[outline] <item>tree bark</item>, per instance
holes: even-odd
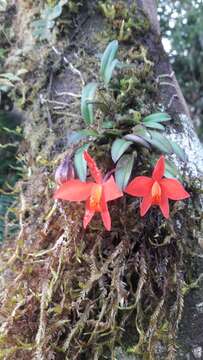
[[[153,64],[153,76],[149,70],[146,76],[156,85],[156,105],[161,105],[176,120],[175,124],[168,126],[167,136],[176,141],[184,148],[188,159],[187,164],[174,160],[189,183],[196,183],[203,171],[203,149],[194,130],[188,109],[162,44],[155,0],[140,0],[136,2],[138,14],[146,13],[151,29],[142,31],[136,25],[129,39],[120,39],[122,34],[118,30],[118,23],[122,25],[122,19],[109,19],[108,15],[112,8],[108,9],[107,20],[98,9],[98,3],[89,0],[85,2],[76,17],[76,25],[69,35],[68,44],[64,40],[46,48],[41,47],[36,59],[35,50],[30,54],[24,55],[29,66],[34,61],[33,69],[36,79],[31,74],[27,81],[29,88],[33,87],[36,80],[40,85],[27,100],[25,113],[29,121],[25,121],[25,133],[28,152],[29,177],[20,184],[21,206],[19,210],[20,226],[20,233],[13,247],[13,256],[8,244],[4,245],[8,267],[3,261],[4,279],[2,309],[2,335],[5,342],[2,346],[2,355],[9,359],[57,359],[94,360],[108,358],[108,336],[111,340],[111,359],[127,360],[144,359],[147,353],[137,355],[131,341],[131,337],[142,337],[142,333],[134,335],[138,310],[137,302],[131,321],[128,322],[128,312],[124,317],[117,308],[123,308],[128,291],[138,296],[146,284],[145,272],[150,272],[146,259],[151,250],[149,244],[150,228],[156,238],[156,230],[160,234],[165,225],[156,217],[149,217],[147,221],[134,220],[135,224],[129,223],[127,229],[124,221],[119,223],[118,230],[112,229],[113,239],[106,233],[90,231],[85,236],[81,226],[82,213],[77,208],[62,204],[53,204],[53,177],[54,167],[65,154],[72,155],[74,148],[71,143],[71,131],[80,128],[80,103],[72,101],[80,94],[85,82],[94,80],[98,71],[97,54],[102,52],[109,40],[117,38],[120,40],[120,48],[124,58],[128,57],[131,50],[137,52],[142,47],[148,51],[146,56],[138,58],[137,64],[143,72],[146,60]],[[199,200],[195,198],[189,213],[180,211],[181,216],[174,220],[174,232],[171,236],[174,253],[163,246],[163,253],[156,248],[149,259],[159,258],[158,272],[167,267],[161,259],[170,255],[178,268],[178,255],[182,261],[184,255],[174,241],[174,236],[185,241],[185,249],[189,249],[198,256],[198,262],[194,261],[198,274],[202,272],[201,251],[197,244],[193,246],[190,242],[197,239],[200,231],[199,222],[201,211]],[[186,306],[179,336],[180,350],[177,351],[177,359],[196,359],[203,346],[202,336],[197,336],[198,328],[203,334],[203,315],[201,300],[202,286],[186,298]],[[154,314],[161,314],[165,306],[172,310],[168,304],[162,305],[159,286],[154,290],[149,283],[149,297],[153,291],[157,294]],[[159,338],[156,345],[155,359],[166,359],[166,349]],[[114,222],[121,214],[125,220],[126,204],[122,203],[119,208],[113,205],[112,211]],[[15,25],[20,25],[22,12],[27,22],[27,13],[22,11],[26,5],[19,1]],[[139,266],[131,284],[137,284],[137,289],[129,289],[128,276],[133,267]],[[48,107],[54,102],[58,106],[64,103],[68,104],[68,112],[57,114],[58,109]],[[103,330],[104,345],[90,343],[94,337]],[[146,247],[134,240],[140,233],[147,234]],[[171,273],[165,288],[162,283],[162,295],[175,280],[175,275]],[[196,225],[194,229],[184,228],[183,224],[189,224],[190,216]],[[181,285],[185,275],[179,267],[178,275]],[[126,2],[113,2],[119,9],[126,6]],[[179,290],[179,305],[181,313],[183,299]],[[154,101],[154,92],[150,99],[144,100],[144,105]],[[27,47],[27,38],[17,40],[17,46],[24,41]],[[111,332],[115,330],[120,336],[111,338]],[[169,350],[170,359],[175,359],[174,351]],[[134,349],[134,354],[129,354],[126,348]],[[156,316],[152,321],[151,328],[155,325]],[[128,1],[129,8],[135,1]],[[108,323],[113,324],[115,328],[108,327]],[[136,22],[141,19],[137,15]],[[59,154],[62,146],[63,153]],[[135,253],[139,253],[139,260]],[[99,291],[100,297],[96,296]]]

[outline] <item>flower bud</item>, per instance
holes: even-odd
[[[55,174],[55,179],[56,183],[60,185],[71,179],[73,179],[75,175],[74,170],[74,169],[71,158],[68,156],[66,156],[59,166],[57,168]]]

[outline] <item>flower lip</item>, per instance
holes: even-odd
[[[91,191],[90,200],[89,198],[90,204],[90,208],[95,211],[101,211],[101,205],[102,189],[102,185],[98,184],[94,184],[92,187]]]
[[[152,204],[160,204],[161,200],[162,191],[160,186],[158,182],[156,181],[155,181],[152,186],[151,192],[152,198]]]

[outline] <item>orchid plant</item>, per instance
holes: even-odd
[[[94,181],[83,182],[78,179],[71,179],[64,182],[54,194],[54,198],[64,200],[80,202],[81,201],[86,201],[86,208],[83,223],[85,229],[96,212],[100,212],[106,230],[111,230],[111,219],[108,208],[107,202],[118,199],[124,195],[116,183],[112,175],[107,178],[102,178],[102,175],[95,162],[88,152],[84,150],[84,157],[87,162],[91,175]],[[141,176],[134,178],[129,184],[124,191],[128,194],[134,196],[143,197],[140,207],[141,212],[141,216],[144,216],[152,205],[158,205],[160,208],[164,217],[168,219],[169,217],[169,204],[168,199],[177,200],[182,200],[188,198],[190,195],[185,190],[180,182],[177,179],[163,178],[165,169],[165,160],[162,155],[156,164],[151,177]]]
[[[57,182],[61,185],[56,191],[54,197],[56,199],[79,202],[84,200],[86,203],[83,224],[85,230],[96,212],[100,212],[106,230],[111,230],[111,219],[107,204],[108,202],[122,197],[124,192],[129,195],[143,198],[140,205],[140,213],[143,217],[148,211],[151,206],[158,205],[164,217],[169,219],[169,203],[168,199],[175,200],[183,200],[190,196],[185,190],[180,182],[175,178],[177,173],[174,169],[174,165],[170,162],[162,155],[157,162],[152,173],[152,177],[140,176],[135,177],[129,184],[129,182],[136,157],[140,147],[144,147],[151,152],[155,150],[165,154],[170,154],[174,153],[183,161],[187,160],[185,154],[178,144],[165,137],[162,133],[165,129],[165,123],[171,121],[171,117],[165,112],[157,112],[146,116],[142,119],[137,120],[121,118],[128,125],[120,127],[119,122],[106,120],[105,115],[100,123],[97,122],[95,114],[95,107],[98,105],[101,114],[101,109],[105,108],[105,104],[100,101],[105,98],[104,91],[111,92],[111,82],[116,69],[122,72],[122,69],[129,66],[122,63],[116,58],[118,47],[118,43],[115,39],[107,47],[101,59],[101,67],[100,72],[101,80],[101,84],[94,82],[88,84],[82,89],[81,104],[81,113],[87,128],[79,132],[79,139],[83,139],[83,145],[76,150],[74,157],[74,170],[71,160],[66,161],[66,166],[68,163],[67,177],[64,177],[64,168],[58,172],[56,177],[60,177],[60,171],[63,171],[63,177]],[[87,151],[91,143],[94,141],[94,150],[102,138],[108,138],[111,144],[111,155],[115,168],[109,174],[115,173],[115,177],[107,174],[103,179],[101,172],[98,168],[94,160]],[[87,173],[87,165],[93,181],[86,181]],[[132,131],[131,133],[125,133],[129,126]],[[75,170],[78,177],[79,178],[75,178]],[[111,104],[107,104],[108,110]]]

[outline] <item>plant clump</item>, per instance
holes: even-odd
[[[30,150],[24,154],[27,171],[18,185],[19,197],[18,217],[20,230],[14,243],[3,244],[1,255],[1,305],[0,358],[17,359],[43,358],[56,359],[114,359],[116,346],[124,346],[127,352],[139,355],[146,359],[156,359],[157,342],[164,345],[164,359],[174,359],[176,348],[176,334],[183,310],[184,295],[191,285],[186,270],[188,263],[185,255],[195,237],[190,229],[199,227],[199,218],[192,205],[196,200],[195,190],[187,203],[178,202],[171,205],[171,217],[166,221],[154,206],[141,221],[139,211],[139,201],[126,196],[109,203],[112,225],[111,231],[106,231],[96,213],[86,230],[81,225],[85,207],[81,204],[52,199],[56,186],[53,174],[57,167],[56,179],[59,184],[75,176],[83,183],[89,175],[84,155],[88,151],[95,159],[103,175],[113,170],[117,186],[123,191],[133,176],[148,176],[155,160],[161,152],[168,156],[166,177],[174,176],[170,155],[175,153],[180,161],[185,161],[183,150],[168,139],[165,130],[173,121],[170,115],[160,108],[152,60],[146,48],[131,42],[137,30],[128,20],[129,14],[123,2],[119,2],[115,11],[114,5],[100,3],[104,13],[107,5],[112,7],[112,24],[120,10],[125,16],[123,39],[119,38],[121,26],[114,29],[114,40],[109,42],[102,56],[99,70],[98,59],[84,48],[81,57],[66,58],[63,39],[53,55],[49,47],[44,46],[41,67],[38,71],[36,57],[32,64],[36,72],[36,80],[45,71],[40,81],[32,88],[35,79],[31,76],[26,83],[27,87],[25,107],[32,122],[25,124],[25,147]],[[66,75],[66,81],[74,82],[73,88],[67,88],[59,93],[58,88],[61,73]],[[118,39],[130,42],[127,47],[118,48]],[[53,76],[60,77],[53,85]],[[28,55],[26,65],[31,62]],[[132,32],[129,36],[128,27]]]

